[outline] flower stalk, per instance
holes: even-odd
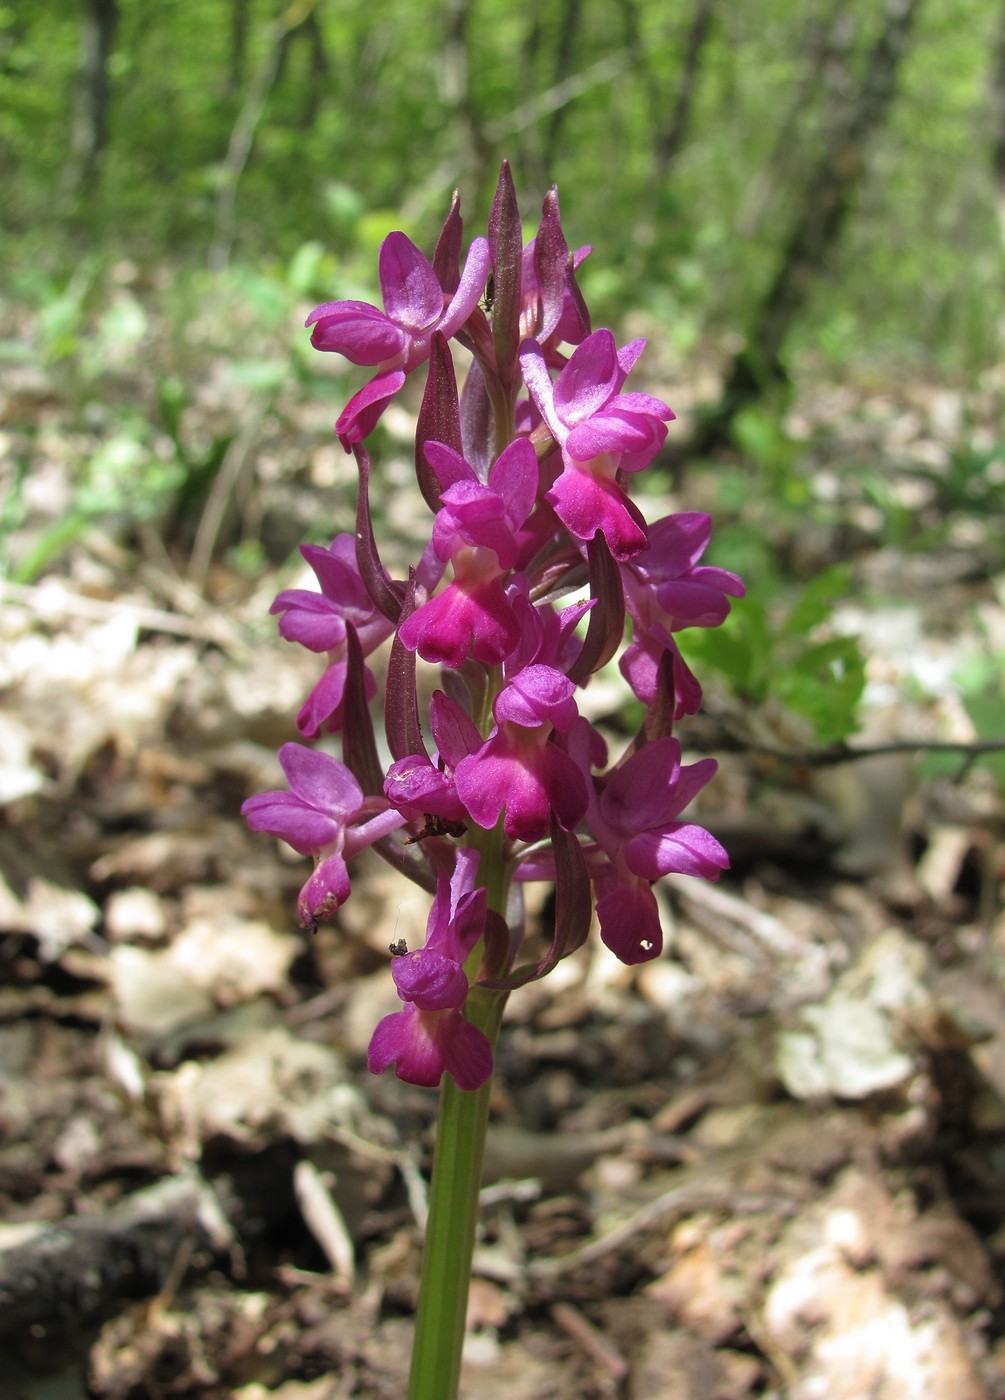
[[[449,1076],[445,1076],[440,1091],[440,1102],[408,1393],[409,1400],[452,1400],[458,1393],[472,1259],[475,1241],[491,1087],[491,1078],[475,1092],[460,1091]],[[484,1032],[494,1049],[507,993],[473,989],[466,1009],[469,1019]]]

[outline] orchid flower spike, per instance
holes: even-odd
[[[677,644],[682,630],[720,625],[744,587],[735,574],[702,560],[712,532],[709,516],[687,510],[649,521],[631,493],[631,481],[654,462],[675,415],[662,398],[625,387],[645,348],[641,338],[620,348],[610,328],[593,329],[575,273],[589,249],[569,250],[554,189],[546,195],[537,232],[525,245],[513,177],[503,165],[485,236],[473,239],[465,256],[456,195],[430,261],[402,231],[387,235],[377,259],[383,307],[357,301],[327,301],[307,318],[314,346],[376,371],[339,416],[336,432],[359,470],[355,530],[302,548],[318,588],[285,587],[272,605],[282,637],[320,658],[319,675],[295,721],[304,740],[339,735],[342,756],[288,742],[278,752],[288,786],[249,798],[242,809],[252,829],[278,837],[315,863],[297,901],[306,928],[333,919],[351,892],[349,864],[367,846],[433,895],[424,944],[417,950],[391,945],[390,973],[402,1007],[379,1021],[369,1045],[369,1067],[426,1087],[449,1075],[461,1090],[478,1090],[492,1073],[490,999],[546,973],[585,941],[595,919],[605,945],[628,965],[656,957],[664,944],[654,883],[671,872],[714,881],[729,865],[723,845],[687,811],[715,774],[713,759],[685,762],[675,723],[698,708],[702,693]],[[426,361],[429,367],[416,425],[414,506],[425,526],[414,557],[393,578],[379,510],[380,477],[364,444],[390,401]],[[647,712],[641,730],[611,757],[582,692],[607,665],[618,665]],[[539,961],[525,959],[522,880],[555,880],[555,917],[550,949]],[[453,348],[460,343],[468,369],[460,388]]]

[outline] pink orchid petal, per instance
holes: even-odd
[[[489,246],[486,238],[478,237],[473,240],[469,249],[458,287],[444,313],[438,329],[448,339],[457,332],[475,309],[485,287],[491,265]]]
[[[618,360],[622,373],[622,383],[631,371],[643,352],[647,342],[645,338],[640,338],[619,349],[617,353]]]
[[[635,965],[656,958],[662,951],[663,937],[656,900],[648,885],[637,881],[612,881],[608,883],[596,906],[602,941],[626,965]]]
[[[358,570],[354,539],[348,535],[336,538],[328,549],[312,545],[301,546],[301,552],[315,573],[323,594],[335,603],[342,614],[361,620],[373,612],[374,607]]]
[[[510,721],[531,728],[545,724],[562,732],[567,731],[575,723],[578,713],[574,696],[575,686],[565,675],[549,665],[535,664],[523,668],[499,694],[494,704],[494,715],[498,722]]]
[[[326,652],[342,645],[346,636],[345,620],[333,610],[331,601],[321,594],[296,589],[280,592],[269,609],[272,614],[282,614],[278,625],[280,635],[286,640],[298,643],[317,653]]]
[[[647,541],[644,520],[640,512],[616,483],[598,479],[586,471],[571,470],[563,473],[547,495],[558,516],[574,536],[588,542],[598,529],[603,533],[612,555],[622,561],[631,558],[645,548]]]
[[[716,881],[721,871],[729,868],[729,857],[721,843],[704,828],[693,823],[677,823],[661,831],[645,831],[632,838],[625,846],[625,861],[633,873],[651,880],[670,873],[679,873]]]
[[[412,333],[424,333],[431,329],[443,312],[443,291],[430,263],[418,248],[403,232],[396,231],[387,235],[381,246],[378,263],[380,284],[386,313],[399,326]]]
[[[606,785],[600,802],[605,819],[626,838],[641,831],[662,827],[673,821],[713,777],[717,767],[715,759],[703,759],[693,764],[680,766],[680,743],[671,736],[655,740],[637,751],[616,770]]]
[[[601,799],[601,809],[605,819],[624,837],[675,817],[680,809],[675,807],[672,796],[680,769],[681,748],[678,740],[669,737],[659,739],[638,750],[616,769],[604,787]]]
[[[401,999],[414,1004],[423,1011],[435,1011],[462,1007],[468,993],[468,980],[458,962],[436,951],[425,947],[392,960],[392,976]]]
[[[424,450],[427,462],[436,475],[442,492],[460,482],[469,482],[480,483],[477,475],[461,454],[448,445],[431,439],[424,444]]]
[[[336,433],[345,450],[350,452],[352,444],[362,442],[372,431],[389,402],[405,383],[406,375],[401,369],[375,375],[348,403],[336,423]]]
[[[730,604],[726,595],[727,591],[717,580],[706,583],[693,578],[672,581],[655,589],[655,596],[660,606],[672,621],[674,627],[694,626],[713,627],[722,623],[730,611]],[[726,572],[709,569],[706,573],[717,574]]]
[[[712,517],[704,512],[680,512],[663,517],[654,523],[650,530],[650,547],[645,562],[648,567],[650,562],[662,573],[680,574],[697,563],[707,548],[711,537]]]
[[[665,439],[667,429],[658,420],[604,410],[595,414],[586,422],[571,430],[564,446],[567,454],[578,461],[585,462],[607,453],[655,454]]]
[[[348,768],[332,756],[295,743],[285,743],[278,751],[279,760],[292,792],[303,801],[330,815],[343,820],[349,818],[357,812],[362,804],[363,796],[358,783]]]
[[[444,1072],[449,1072],[461,1090],[477,1090],[492,1073],[491,1047],[483,1033],[466,1021],[458,1010],[423,1012],[410,1006],[383,1019],[373,1033],[368,1051],[368,1068],[376,1074],[395,1063],[397,1077],[406,1082],[426,1087],[437,1087]]]
[[[350,301],[328,303],[316,309],[307,320],[307,326],[315,326],[310,339],[315,349],[339,353],[356,365],[377,365],[393,359],[404,352],[407,343],[406,336],[384,313],[367,303]]]
[[[481,746],[482,738],[474,722],[458,703],[441,691],[435,691],[430,701],[430,727],[440,756],[452,769],[468,754],[475,752]]]
[[[537,493],[539,477],[536,454],[531,443],[522,437],[509,444],[489,471],[489,486],[505,501],[507,520],[512,529],[518,529],[525,521],[533,508]]]
[[[557,442],[564,443],[567,433],[566,427],[556,408],[552,381],[539,346],[533,341],[528,341],[521,347],[520,362],[523,379],[536,406]]]
[[[305,739],[315,739],[326,723],[340,716],[345,694],[347,663],[344,657],[327,667],[307,697],[296,718],[297,729]]]
[[[673,421],[676,416],[665,402],[646,393],[629,391],[620,393],[608,404],[609,410],[641,415],[649,415],[662,420]]]
[[[658,681],[659,659],[652,651],[633,642],[622,655],[619,662],[619,669],[635,695],[645,704],[649,704],[654,698]]]
[[[410,808],[421,814],[430,814],[451,821],[464,822],[466,814],[464,807],[457,796],[452,776],[440,771],[423,755],[411,755],[392,764],[388,770],[384,785],[384,792],[390,802],[397,808]]]
[[[284,841],[301,855],[311,855],[337,838],[341,827],[339,822],[327,814],[306,806],[300,798],[290,792],[275,790],[255,795],[242,804],[241,812],[252,830],[266,833]]]
[[[497,666],[510,654],[519,637],[519,625],[500,584],[491,582],[468,591],[455,582],[411,614],[399,629],[399,637],[403,645],[417,652],[427,662],[459,668],[469,656],[484,664]]]
[[[614,337],[610,330],[603,328],[586,338],[576,349],[559,375],[554,386],[555,411],[563,423],[570,428],[590,417],[602,408],[618,390],[624,379],[624,374],[619,363]]]
[[[492,1076],[493,1060],[490,1043],[482,1031],[468,1022],[459,1012],[447,1012],[452,1019],[448,1033],[441,1038],[441,1046],[445,1068],[461,1091],[471,1092],[478,1089]]]
[[[343,857],[336,852],[320,862],[301,890],[298,899],[298,910],[302,925],[307,927],[331,916],[348,898],[351,891],[349,875]]]

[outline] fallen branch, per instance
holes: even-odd
[[[723,1210],[733,1215],[758,1212],[778,1207],[781,1200],[777,1197],[737,1193],[734,1181],[724,1178],[714,1182],[686,1182],[664,1193],[604,1235],[565,1255],[533,1261],[528,1265],[527,1274],[536,1283],[549,1283],[585,1265],[590,1265],[629,1244],[640,1234],[649,1234],[654,1230],[666,1231],[676,1221],[694,1213]]]
[[[814,767],[830,766],[877,757],[902,754],[959,754],[968,763],[985,754],[1005,752],[1005,739],[969,740],[947,740],[903,739],[868,745],[850,745],[844,741],[816,748],[797,749],[750,741],[743,736],[726,728],[716,737],[715,748],[719,751],[737,752],[749,756],[767,757],[799,765]]]
[[[234,1235],[212,1188],[195,1173],[166,1178],[134,1194],[101,1215],[69,1218],[59,1223],[16,1228],[16,1241],[3,1249],[0,1234],[0,1336],[15,1336],[40,1326],[48,1335],[70,1332],[110,1311],[125,1298],[139,1298],[159,1292],[172,1279],[179,1252],[232,1247]]]

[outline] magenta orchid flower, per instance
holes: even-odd
[[[368,1068],[420,1086],[443,1085],[412,1369],[413,1389],[447,1400],[456,1395],[464,1332],[463,1285],[469,1274],[494,1046],[508,992],[545,976],[586,942],[596,914],[602,940],[626,964],[655,958],[664,942],[653,882],[675,871],[714,881],[729,864],[721,844],[684,810],[716,771],[711,758],[683,765],[673,720],[698,708],[702,691],[677,648],[682,628],[718,625],[744,589],[734,574],[700,563],[710,534],[708,517],[691,512],[648,523],[626,484],[660,452],[673,413],[661,399],[624,389],[645,342],[618,347],[610,329],[594,330],[574,271],[588,250],[570,253],[554,188],[545,197],[537,233],[525,246],[516,188],[504,162],[488,219],[488,239],[475,239],[463,260],[463,227],[456,193],[430,262],[401,231],[387,236],[378,255],[383,308],[356,301],[328,301],[308,317],[313,345],[374,370],[337,419],[336,432],[359,468],[354,533],[304,550],[321,591],[287,590],[274,603],[282,636],[326,657],[327,667],[297,719],[304,736],[339,730],[344,762],[293,743],[279,750],[289,789],[252,796],[242,808],[252,828],[283,838],[316,864],[298,899],[301,919],[312,930],[350,895],[349,859],[368,844],[399,873],[433,894],[423,947],[390,942],[390,968],[401,1008],[380,1019],[368,1046]],[[402,503],[430,517],[414,556],[392,576],[402,540],[380,541],[384,513],[371,508],[383,484],[363,443],[410,374],[428,361],[415,435],[415,486]],[[612,761],[600,730],[578,712],[577,693],[616,660],[646,708],[640,731]],[[542,946],[525,946],[524,883],[554,882],[554,915]],[[363,659],[390,638],[388,652],[371,674]],[[468,368],[461,385],[451,341],[462,345]],[[438,690],[419,665],[440,667]],[[449,1308],[439,1283],[451,1278]]]
[[[586,542],[600,529],[615,559],[627,560],[644,549],[648,540],[644,518],[619,484],[618,472],[637,472],[649,464],[666,439],[666,422],[675,416],[664,402],[646,394],[620,392],[646,342],[638,340],[618,351],[612,332],[601,328],[582,341],[552,384],[541,348],[534,340],[525,342],[519,355],[523,376],[536,407],[561,450],[563,470],[546,495],[561,521],[576,539]]]
[[[346,863],[355,853],[405,824],[406,818],[380,798],[366,798],[349,768],[331,756],[292,742],[280,747],[278,757],[290,790],[271,790],[246,799],[241,810],[252,830],[266,832],[284,841],[300,854],[314,856],[316,869],[301,891],[297,907],[305,927],[330,916],[347,899],[351,889]]]
[[[430,725],[437,750],[433,760],[424,753],[409,755],[393,763],[388,770],[384,785],[385,795],[392,804],[414,819],[427,814],[454,823],[465,823],[468,813],[456,790],[454,771],[461,760],[481,748],[481,737],[474,723],[458,704],[441,691],[436,691],[430,699]]]
[[[497,725],[479,750],[458,762],[454,778],[458,794],[477,825],[491,829],[504,811],[504,830],[509,838],[532,842],[548,833],[552,812],[562,827],[571,830],[586,813],[587,791],[581,770],[551,736],[569,731],[578,717],[572,681],[550,666],[535,664],[525,668],[501,690],[492,709]]]
[[[698,563],[711,540],[711,517],[704,512],[683,512],[665,517],[649,527],[648,547],[622,566],[626,603],[635,622],[643,629],[656,625],[673,632],[689,626],[713,627],[721,624],[730,611],[729,597],[744,597],[744,585],[736,575],[723,569]]]
[[[712,627],[721,624],[730,611],[730,597],[743,597],[745,588],[738,576],[725,570],[699,564],[711,536],[711,518],[702,512],[684,512],[663,518],[650,527],[648,547],[621,567],[625,601],[633,622],[633,640],[621,658],[620,668],[637,696],[647,704],[653,700],[657,687],[659,668],[665,652],[672,656],[677,716],[695,714],[701,705],[702,689],[681,656],[672,634],[690,626]]]
[[[430,262],[403,232],[392,232],[385,238],[379,253],[379,275],[384,311],[360,301],[331,301],[316,308],[306,320],[315,349],[338,352],[357,365],[379,366],[377,374],[348,404],[337,421],[336,432],[346,451],[368,436],[409,373],[428,359],[433,333],[438,331],[447,339],[456,334],[475,308],[487,281],[490,263],[488,244],[484,237],[473,240],[456,291],[448,297]]]
[[[315,739],[324,727],[336,733],[342,726],[347,667],[347,623],[354,627],[364,656],[369,654],[394,631],[393,625],[376,609],[358,572],[353,536],[343,534],[335,537],[327,549],[317,545],[303,545],[300,551],[313,570],[321,587],[320,593],[299,589],[284,590],[276,597],[269,612],[279,615],[279,632],[287,640],[298,643],[315,652],[327,652],[329,664],[297,715],[297,727],[304,738]],[[376,684],[368,667],[364,674],[368,698],[376,694]]]
[[[639,632],[620,657],[619,668],[635,695],[647,705],[652,704],[657,694],[661,667],[665,658],[669,657],[672,671],[673,685],[673,719],[696,714],[701,707],[703,694],[700,684],[687,664],[674,637],[658,628],[645,632]]]
[[[492,466],[486,486],[460,454],[444,444],[432,441],[425,444],[426,457],[441,485],[441,505],[433,524],[433,545],[439,559],[451,562],[454,577],[449,587],[417,608],[399,628],[400,641],[427,661],[458,668],[469,657],[488,665],[500,664],[510,653],[520,638],[519,623],[501,582],[518,560],[519,550],[518,532],[534,506],[538,480],[536,456],[530,442],[520,438],[509,445]]]
[[[650,884],[668,873],[683,873],[715,881],[730,862],[724,848],[704,827],[677,818],[712,777],[718,765],[711,758],[682,766],[679,741],[665,737],[643,746],[618,767],[603,785],[599,795],[591,794],[588,826],[606,860],[592,863],[602,941],[625,963],[636,964],[659,955],[663,942],[658,909]],[[576,752],[584,741],[577,735]]]
[[[384,1018],[376,1027],[368,1049],[368,1068],[378,1074],[394,1063],[398,1077],[411,1083],[435,1088],[446,1071],[461,1090],[478,1089],[492,1073],[492,1049],[485,1035],[463,1017],[462,1010],[470,986],[462,965],[484,932],[486,917],[486,890],[473,886],[479,858],[477,853],[469,849],[459,852],[452,880],[441,874],[427,924],[427,937],[423,948],[393,958],[391,969],[398,994],[405,1008]]]

